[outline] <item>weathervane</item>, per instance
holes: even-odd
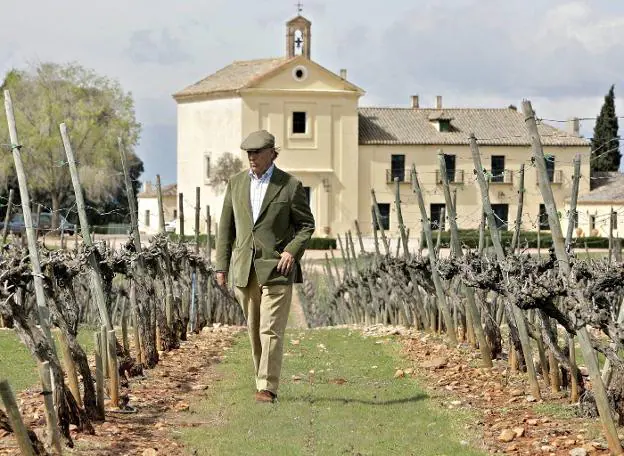
[[[301,15],[303,8],[303,3],[301,1],[297,1],[299,2],[295,5],[297,7],[297,11],[298,15]]]

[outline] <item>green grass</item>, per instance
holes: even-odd
[[[439,455],[480,455],[484,453],[460,444],[461,439],[468,440],[462,425],[473,418],[462,412],[437,409],[412,378],[393,378],[396,368],[409,365],[398,355],[399,345],[396,341],[380,344],[345,330],[293,330],[288,333],[278,404],[258,404],[253,401],[254,386],[249,347],[246,336],[242,335],[219,368],[222,378],[204,400],[191,406],[189,418],[211,424],[181,430],[181,438],[191,453],[201,455]],[[335,379],[346,379],[346,384],[336,384]],[[289,344],[294,339],[301,340],[299,345]],[[292,380],[293,374],[302,378],[299,382]]]
[[[0,330],[0,378],[8,380],[14,392],[21,391],[38,383],[39,380],[36,361],[24,344],[22,344],[14,330]],[[93,328],[84,327],[79,330],[78,340],[82,347],[88,354],[92,353],[94,345],[93,338]],[[55,341],[59,355],[61,356],[57,339]],[[56,339],[56,332],[53,330],[53,334]]]
[[[577,413],[578,407],[574,404],[569,404],[551,403],[545,402],[536,404],[533,408],[535,413],[542,415],[547,415],[559,419],[566,419],[573,418],[577,417]]]

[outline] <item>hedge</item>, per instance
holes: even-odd
[[[336,239],[332,238],[328,238],[312,237],[306,247],[309,250],[325,250],[336,249],[337,244],[336,243]]]
[[[575,238],[574,248],[584,248],[586,242],[588,248],[608,248],[609,243],[608,238],[600,237]],[[479,243],[479,230],[459,230],[460,243],[470,248],[477,248]],[[528,244],[528,248],[537,248],[537,231],[520,231],[520,242],[521,248],[525,248]],[[549,232],[540,233],[540,248],[549,249],[552,245],[552,238]],[[504,246],[509,246],[512,239],[513,231],[499,231],[502,242]],[[443,231],[441,237],[441,248],[447,248],[450,244],[450,231]],[[489,230],[486,229],[485,235],[488,245],[492,245]],[[434,243],[437,239],[437,231],[432,232]]]

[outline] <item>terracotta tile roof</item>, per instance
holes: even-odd
[[[236,61],[201,80],[181,90],[173,95],[174,98],[182,98],[191,96],[209,94],[219,92],[227,92],[239,90],[245,87],[258,78],[274,70],[288,62],[288,58],[282,57],[278,58],[261,59],[244,61]]]
[[[467,108],[435,109],[368,107],[359,107],[359,144],[364,145],[384,144],[421,145],[467,145],[470,133],[474,133],[480,144],[489,145],[530,146],[530,140],[527,134],[524,117],[522,113],[510,108],[496,109]],[[538,128],[544,145],[555,146],[590,146],[589,141],[545,124],[540,124]],[[450,119],[451,131],[439,132],[435,126],[435,120]]]
[[[149,181],[144,184],[144,191],[140,192],[136,197],[145,198],[157,198],[156,186]],[[177,197],[177,184],[171,184],[169,185],[162,186],[161,191],[163,197]]]
[[[602,173],[597,173],[592,178],[596,186],[594,189],[578,197],[578,203],[592,203],[596,204],[603,203],[607,204],[617,202],[624,203],[624,174],[617,172],[604,172]]]

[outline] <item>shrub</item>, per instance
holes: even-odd
[[[312,237],[307,245],[307,250],[325,250],[336,249],[336,239],[332,238],[326,238]]]

